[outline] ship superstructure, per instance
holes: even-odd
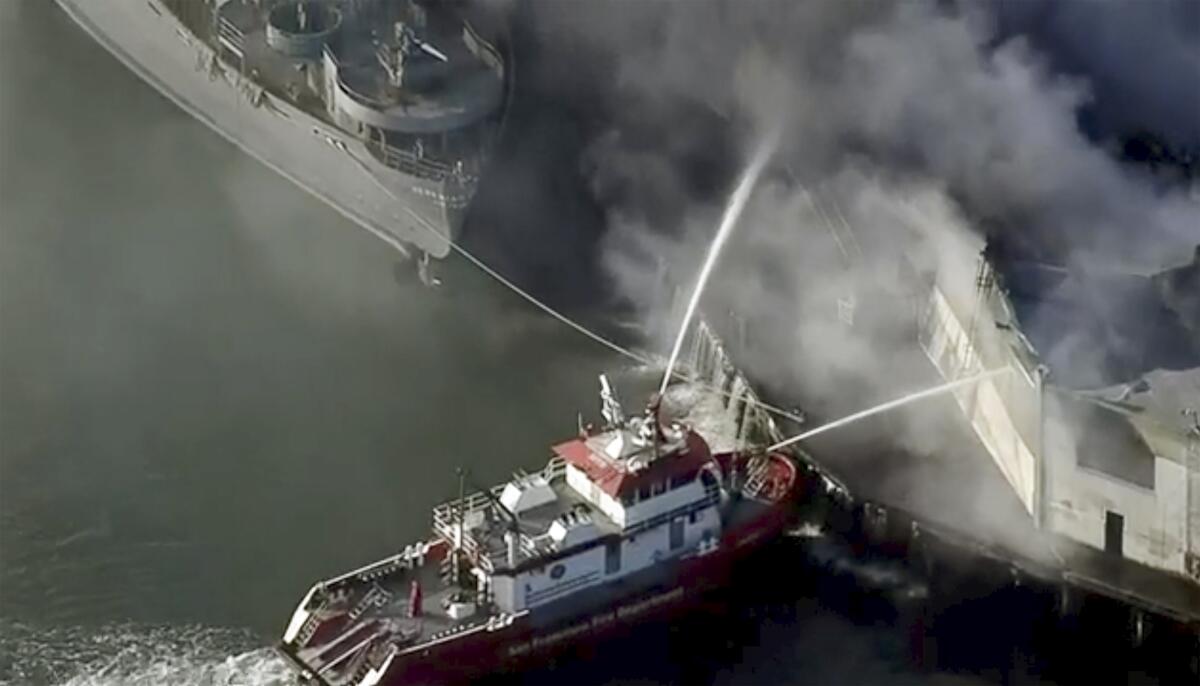
[[[490,147],[504,96],[504,64],[499,54],[450,4],[410,0],[229,0],[216,6],[213,19],[220,57],[271,93],[332,124],[359,140],[379,167],[371,167],[379,181],[415,195],[414,205],[425,219],[451,236],[457,230],[476,185],[484,156]]]
[[[105,3],[57,0],[67,13],[135,71],[198,118],[253,155],[403,251],[414,247],[433,258],[445,256],[458,233],[503,119],[508,81],[506,60],[497,46],[503,37],[501,16],[465,1],[397,0],[153,0]]]
[[[713,454],[706,439],[683,422],[662,422],[656,405],[642,415],[626,419],[608,391],[602,430],[583,428],[577,437],[553,446],[553,456],[544,468],[435,507],[431,537],[388,558],[345,575],[316,584],[302,600],[286,630],[280,648],[308,682],[329,685],[431,682],[463,679],[598,638],[624,624],[646,621],[682,609],[725,581],[731,561],[760,545],[785,524],[798,471],[787,455]]]

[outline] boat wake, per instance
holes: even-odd
[[[81,627],[42,628],[0,619],[0,686],[159,686],[165,684],[181,686],[285,686],[292,675],[286,664],[249,631],[195,626],[152,626],[128,624]]]

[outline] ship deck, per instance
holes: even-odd
[[[331,583],[293,645],[285,648],[287,654],[331,686],[354,683],[369,669],[380,666],[392,652],[423,644],[487,621],[491,616],[486,607],[469,617],[457,620],[449,615],[448,608],[454,589],[447,580],[444,565],[445,544],[435,544],[430,553],[413,566],[397,564],[394,559],[383,560]],[[410,587],[415,580],[422,593],[420,616],[410,616]]]
[[[297,69],[295,61],[280,54],[267,44],[265,20],[255,6],[230,2],[220,10],[223,17],[243,33],[243,58],[230,64],[268,92],[291,103],[309,115],[327,123],[332,122],[321,99],[311,92],[308,85],[306,72]]]
[[[503,89],[502,78],[488,65],[476,58],[462,38],[463,24],[443,12],[431,12],[426,30],[428,41],[447,57],[453,71],[440,87],[429,93],[404,90],[401,99],[396,99],[385,82],[388,77],[377,61],[376,51],[380,42],[379,31],[354,31],[348,27],[338,46],[330,45],[342,67],[338,76],[344,81],[341,85],[356,97],[380,107],[396,120],[435,121],[468,111],[478,111],[481,117],[499,106]],[[279,53],[268,44],[266,18],[261,10],[250,4],[230,3],[220,8],[221,17],[241,33],[241,57],[232,61],[232,65],[276,97],[284,98],[310,115],[332,123],[324,102],[312,89],[309,71],[319,67],[316,63],[303,63]]]

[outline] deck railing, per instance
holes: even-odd
[[[435,533],[453,547],[457,544],[460,537],[460,502],[456,500],[440,504],[433,509],[433,528]],[[461,547],[468,557],[485,571],[491,574],[497,567],[506,563],[506,551],[488,551],[464,525],[461,534]],[[493,504],[493,499],[499,499],[503,492],[505,484],[491,488],[492,499],[480,491],[466,495],[461,504],[461,521],[465,521],[470,514],[486,512]],[[518,548],[525,557],[535,557],[544,552],[542,542],[537,538],[521,533],[518,542]],[[565,475],[566,463],[562,458],[554,457],[548,462],[547,466],[534,474],[549,480]],[[521,473],[517,478],[526,478]]]
[[[440,182],[455,173],[457,168],[449,163],[419,155],[414,151],[396,147],[379,140],[371,139],[364,142],[368,151],[386,165],[417,177]],[[390,107],[390,103],[376,99],[355,90],[347,84],[340,73],[341,62],[333,48],[324,46],[323,55],[327,69],[332,68],[334,87],[347,98],[362,107],[377,111],[381,111]]]
[[[440,181],[453,173],[454,169],[450,164],[426,157],[417,155],[415,151],[406,150],[375,140],[369,140],[366,145],[372,154],[389,167],[395,168],[418,177],[436,181]]]
[[[239,59],[244,58],[244,51],[245,37],[243,31],[227,18],[219,16],[217,30],[218,43],[223,46]]]

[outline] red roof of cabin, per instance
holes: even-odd
[[[625,461],[612,459],[606,455],[594,452],[586,443],[586,439],[578,438],[554,446],[553,451],[568,463],[585,472],[589,479],[610,496],[619,499],[659,481],[694,476],[702,466],[711,460],[711,452],[703,438],[693,431],[688,431],[684,447],[673,454],[662,456],[640,471],[628,471]]]

